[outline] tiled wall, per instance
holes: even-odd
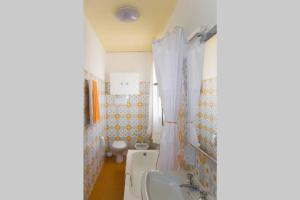
[[[217,130],[217,78],[210,78],[212,79],[202,80],[201,96],[198,103],[198,108],[196,124],[197,124],[198,136],[202,149],[204,150],[210,155],[215,158],[217,157],[217,139],[216,141]]]
[[[196,160],[195,165],[190,165],[186,163],[182,166],[184,169],[189,171],[193,173],[196,178],[197,181],[200,185],[202,189],[208,192],[209,196],[209,200],[216,200],[217,198],[217,164],[203,153],[200,151],[196,150]]]
[[[200,98],[198,104],[198,109],[196,122],[199,140],[201,147],[207,154],[216,159],[217,155],[217,144],[216,140],[217,130],[217,78],[210,78],[202,81],[201,89],[200,94]],[[196,149],[196,161],[194,165],[190,165],[185,162],[181,163],[181,167],[192,172],[195,176],[203,189],[209,193],[210,199],[215,200],[217,199],[217,163],[212,160],[202,152]],[[186,82],[186,65],[183,70],[184,74],[183,88],[184,88],[182,95],[183,99],[181,107],[182,113],[186,106],[186,95],[185,90],[187,85]],[[182,124],[186,120],[181,117],[179,121],[181,125],[179,127],[179,137],[183,137],[181,136],[181,132],[185,132],[185,136],[187,130],[186,125]],[[188,142],[184,139],[181,139],[187,146]]]
[[[198,136],[201,148],[210,156],[216,159],[217,155],[217,144],[216,140],[217,130],[217,78],[210,78],[212,79],[203,80],[201,89],[200,94],[200,98],[198,104],[198,110],[196,124],[197,124]],[[215,200],[217,199],[217,163],[215,162],[203,153],[197,150],[196,153],[196,164],[190,167],[194,174],[198,179],[202,187],[207,191],[208,191],[212,199]]]
[[[106,134],[107,132],[106,141],[110,146],[114,140],[123,140],[127,142],[129,148],[134,148],[134,145],[137,141],[142,142],[142,141],[149,142],[150,138],[150,134],[147,134],[149,114],[149,96],[150,82],[140,82],[140,95],[128,95],[128,101],[126,105],[119,105],[115,104],[115,100],[116,96],[109,94],[110,88],[110,83],[106,81],[106,107],[107,111],[106,116],[107,123],[106,124]]]
[[[84,134],[84,199],[88,199],[88,195],[89,196],[94,185],[98,175],[100,171],[104,160],[105,150],[104,140],[105,132],[105,126],[106,122],[105,117],[106,112],[105,103],[105,85],[103,81],[99,80],[98,85],[100,112],[100,121],[97,125],[91,126],[85,123]],[[85,87],[84,100],[87,101],[88,99],[88,88]],[[88,109],[86,102],[85,104],[85,109]]]

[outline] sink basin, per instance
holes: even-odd
[[[179,186],[180,183],[177,177],[173,175],[168,174],[159,172],[160,171],[150,171],[145,174],[142,188],[143,188],[142,192],[143,200],[157,200],[161,199],[168,200],[185,200],[184,196],[183,195]]]
[[[142,180],[142,200],[190,200],[199,199],[199,193],[190,191],[189,189],[185,188],[181,188],[180,186],[183,182],[183,181],[180,175],[179,175],[174,172],[163,172],[157,171],[152,170],[152,171],[145,172],[145,173]]]
[[[145,150],[149,149],[149,144],[145,143],[136,143],[135,145],[135,149],[140,150]]]

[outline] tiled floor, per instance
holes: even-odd
[[[124,191],[125,175],[125,165],[126,167],[125,161],[121,164],[116,164],[113,156],[110,158],[105,158],[105,160],[102,169],[91,194],[89,200],[123,200]]]

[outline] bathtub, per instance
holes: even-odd
[[[150,170],[156,169],[156,165],[158,157],[158,150],[128,150],[127,158],[126,163],[126,173],[124,195],[124,200],[142,200],[141,190],[141,186],[142,178],[144,174],[145,171]]]

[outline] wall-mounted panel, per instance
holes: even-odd
[[[139,74],[137,73],[111,73],[110,76],[110,95],[138,95],[139,93]]]

